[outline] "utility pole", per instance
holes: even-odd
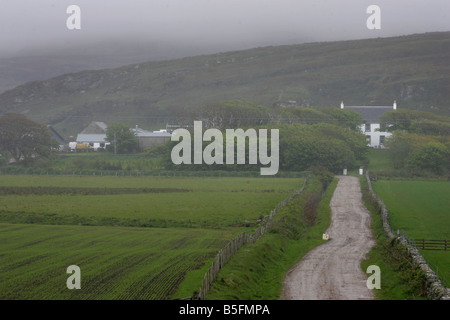
[[[116,137],[116,132],[114,132],[114,153],[116,156],[117,152]]]

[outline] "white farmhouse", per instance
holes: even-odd
[[[375,148],[384,148],[384,143],[386,138],[392,135],[390,132],[384,131],[380,131],[380,117],[388,111],[397,109],[397,104],[395,100],[392,106],[345,106],[344,108],[344,103],[342,101],[340,108],[353,110],[361,115],[363,119],[363,123],[360,127],[361,131],[365,134],[368,146]]]

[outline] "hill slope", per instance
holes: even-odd
[[[239,99],[250,101],[274,108],[278,102],[294,100],[300,105],[316,107],[323,106],[338,106],[342,99],[346,105],[391,105],[393,100],[397,100],[399,107],[424,110],[446,115],[450,115],[450,32],[443,32],[397,37],[258,48],[249,50],[198,56],[168,61],[158,61],[129,65],[114,69],[87,71],[60,76],[46,81],[30,82],[0,94],[0,112],[24,112],[32,119],[52,124],[66,135],[75,134],[92,120],[109,122],[114,121],[145,127],[180,120],[193,107],[216,101]]]

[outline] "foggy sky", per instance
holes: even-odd
[[[185,0],[0,0],[0,56],[10,56],[28,54],[35,52],[78,46],[82,44],[108,40],[112,41],[131,40],[142,43],[162,41],[166,44],[179,44],[188,43],[199,48],[223,50],[243,49],[270,45],[297,44],[307,42],[326,41],[383,37],[438,31],[450,31],[450,0],[444,0]],[[381,30],[369,30],[366,26],[366,21],[369,16],[366,12],[366,8],[373,3],[381,8]],[[69,16],[66,12],[67,6],[77,4],[81,9],[81,30],[67,30],[66,21]]]

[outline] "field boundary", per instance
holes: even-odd
[[[424,273],[426,281],[426,290],[428,299],[433,300],[450,300],[450,289],[445,287],[445,286],[440,279],[427,263],[425,259],[414,244],[414,242],[409,239],[402,233],[394,234],[391,228],[389,220],[389,213],[384,203],[373,190],[368,170],[366,171],[365,176],[371,196],[375,199],[378,205],[379,205],[383,228],[387,236],[391,239],[399,241],[407,250],[414,263],[419,266]]]
[[[272,209],[269,215],[264,216],[260,225],[254,232],[250,234],[246,232],[241,233],[231,240],[218,252],[209,269],[205,274],[200,287],[198,291],[194,292],[193,296],[184,299],[204,300],[208,292],[213,281],[216,279],[219,272],[222,268],[236,253],[242,246],[256,242],[258,238],[266,233],[270,226],[272,219],[278,212],[282,208],[288,204],[289,202],[302,193],[310,177],[308,174],[301,188],[297,190],[290,196],[276,205],[275,209]]]
[[[259,169],[251,171],[200,170],[193,171],[185,170],[83,170],[79,169],[69,170],[60,170],[49,168],[40,168],[4,167],[0,167],[0,175],[38,175],[67,176],[106,176],[129,177],[145,177],[149,176],[154,177],[256,177],[269,178],[273,177],[286,178],[300,178],[307,174],[307,171],[302,172],[290,171],[280,171],[275,175],[261,175]]]
[[[418,248],[424,250],[435,250],[446,251],[450,251],[450,241],[446,239],[442,240],[438,239],[411,239],[412,243]]]

